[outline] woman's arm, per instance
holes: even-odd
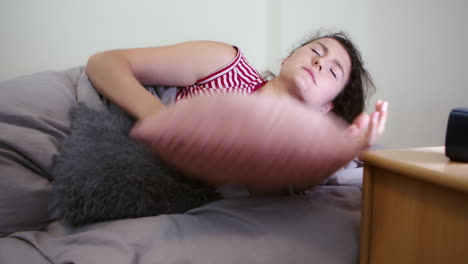
[[[131,49],[114,50],[98,53],[89,58],[86,68],[86,73],[95,87],[101,94],[139,120],[162,110],[165,106],[159,99],[144,89],[143,85],[188,86],[193,84],[197,81],[229,63],[236,55],[236,50],[230,45],[224,43],[208,41],[192,41],[169,46]]]

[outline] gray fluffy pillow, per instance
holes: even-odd
[[[148,151],[146,147],[129,138],[128,134],[134,122],[128,115],[114,105],[109,106],[109,111],[97,111],[80,104],[70,115],[71,119],[71,133],[64,143],[61,154],[56,156],[52,170],[53,178],[53,192],[49,207],[49,212],[52,218],[57,218],[68,224],[78,225],[101,221],[125,218],[131,218],[173,213],[181,213],[189,209],[197,207],[221,198],[215,189],[199,183],[188,181],[178,172],[168,166]]]

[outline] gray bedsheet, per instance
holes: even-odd
[[[103,222],[76,228],[65,226],[47,216],[47,206],[51,185],[50,171],[53,155],[58,154],[69,129],[68,111],[79,102],[95,108],[103,107],[101,100],[85,75],[82,66],[61,72],[44,72],[0,82],[0,235],[0,263],[208,263],[358,263],[358,251],[361,191],[359,187],[362,171],[359,167],[342,170],[325,185],[318,186],[302,195],[275,197],[251,197],[242,192],[230,192],[230,197],[189,211],[184,214],[178,214]]]

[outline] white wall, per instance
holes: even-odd
[[[78,65],[84,65],[88,57],[98,51],[116,48],[139,47],[169,44],[187,40],[206,39],[228,42],[240,46],[252,63],[260,70],[270,69],[275,71],[291,49],[317,28],[348,31],[359,46],[377,85],[377,92],[372,98],[372,102],[379,98],[390,101],[390,114],[386,133],[377,143],[392,147],[403,147],[443,145],[447,118],[450,109],[457,106],[468,106],[468,80],[465,76],[468,60],[468,39],[466,11],[468,11],[468,2],[464,0],[414,0],[410,1],[400,0],[245,0],[230,1],[226,0],[141,0],[135,1],[113,0],[91,0],[73,1],[51,0],[2,0],[0,4],[0,80],[42,70],[61,70]]]
[[[98,51],[117,48],[128,48],[172,44],[182,41],[202,39],[223,41],[240,46],[248,57],[251,63],[260,68],[264,68],[266,59],[266,0],[251,1],[247,0],[226,1],[214,0],[177,0],[173,1],[161,0],[139,0],[135,1],[115,0],[87,0],[73,1],[51,0],[1,0],[0,5],[0,35],[2,39],[0,49],[0,80],[23,74],[44,70],[62,70],[73,66],[85,64],[89,56]]]
[[[386,133],[380,142],[385,145],[395,147],[434,146],[445,144],[445,134],[448,115],[451,109],[458,106],[468,107],[468,80],[467,76],[468,52],[468,20],[467,16],[468,2],[464,0],[448,0],[444,1],[428,0],[394,0],[390,1],[382,0],[370,1],[369,12],[369,57],[370,67],[378,87],[377,94],[374,98],[384,98],[390,101],[390,114]]]
[[[318,0],[274,0],[269,2],[277,13],[274,17],[270,17],[271,30],[269,34],[269,44],[274,46],[270,49],[269,64],[271,66],[278,66],[281,62],[289,53],[294,48],[318,30],[323,30],[326,32],[331,32],[343,30],[349,34],[359,47],[363,53],[365,61],[367,59],[368,41],[368,0],[330,0],[326,1]],[[273,71],[277,72],[279,68],[274,67]]]

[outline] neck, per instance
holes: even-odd
[[[258,92],[258,93],[263,94],[265,94],[277,96],[283,96],[288,95],[288,91],[285,85],[282,84],[280,79],[277,78],[279,77],[275,77],[275,78],[271,80],[266,84],[262,87],[260,89]]]

